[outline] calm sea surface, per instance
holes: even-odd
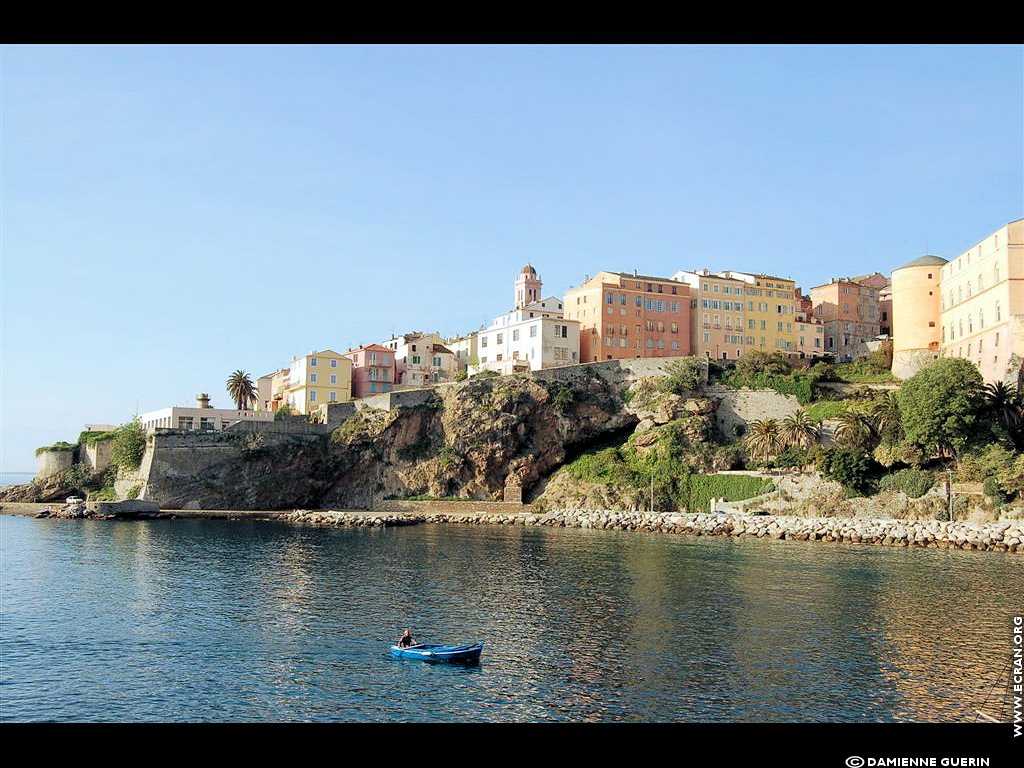
[[[1009,661],[1012,614],[1024,610],[1024,558],[1001,553],[925,550],[596,531],[426,525],[386,530],[319,530],[268,523],[197,521],[57,521],[1,516],[0,532],[0,720],[377,721],[970,721]],[[391,659],[387,646],[408,626],[420,642],[487,642],[478,667]]]

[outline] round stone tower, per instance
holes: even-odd
[[[940,269],[948,261],[940,256],[924,255],[894,270],[891,277],[893,354],[892,371],[893,375],[904,380],[912,376],[923,366],[938,358],[941,353],[941,312]]]

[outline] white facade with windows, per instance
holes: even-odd
[[[264,422],[273,421],[274,414],[266,411],[187,407],[168,407],[139,415],[137,419],[146,431],[159,428],[195,431],[221,430],[238,421],[251,421]]]
[[[485,369],[504,373],[579,364],[580,321],[563,319],[563,302],[556,297],[549,297],[516,309],[499,317],[488,327],[477,334],[477,353],[478,365],[469,367],[470,375]]]

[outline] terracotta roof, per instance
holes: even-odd
[[[437,353],[441,353],[454,354],[451,350],[444,346],[445,345],[435,343],[433,346],[433,352]]]

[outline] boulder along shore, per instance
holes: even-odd
[[[984,524],[922,520],[839,518],[811,518],[787,516],[590,511],[555,511],[544,513],[390,513],[297,510],[280,515],[279,520],[298,524],[326,527],[385,527],[433,523],[513,525],[654,532],[701,536],[738,536],[784,540],[841,542],[892,546],[1018,552],[1024,552],[1024,520],[1006,520]]]

